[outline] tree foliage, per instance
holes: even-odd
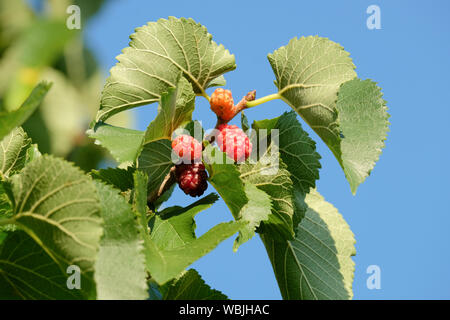
[[[257,152],[243,163],[236,163],[204,136],[203,162],[208,173],[208,183],[216,190],[185,207],[161,205],[170,197],[174,187],[171,139],[177,129],[183,128],[192,133],[197,124],[192,118],[197,96],[209,99],[205,89],[226,84],[223,74],[236,68],[234,56],[221,45],[214,42],[205,27],[191,19],[169,17],[137,28],[128,47],[118,57],[118,63],[113,67],[101,93],[100,106],[87,134],[110,153],[120,166],[84,172],[70,162],[55,155],[41,155],[35,137],[21,127],[36,109],[44,112],[45,96],[51,85],[38,83],[18,109],[0,111],[0,299],[227,299],[224,294],[209,287],[194,269],[185,270],[194,262],[216,248],[225,239],[235,237],[233,251],[258,234],[265,244],[283,299],[348,299],[352,297],[354,236],[342,215],[317,192],[316,186],[321,166],[315,142],[302,127],[306,124],[311,127],[336,156],[354,193],[370,173],[379,157],[388,129],[388,113],[380,89],[373,81],[358,79],[350,55],[338,43],[317,36],[296,38],[267,56],[274,73],[277,92],[271,96],[282,100],[293,109],[273,119],[257,119],[251,125],[243,112],[241,118],[243,129],[251,128],[250,137]],[[141,105],[154,108],[158,103],[158,112],[145,132],[107,123],[112,116]],[[218,224],[200,236],[196,236],[196,215],[213,206],[221,196],[231,213],[231,220]],[[68,267],[74,265],[80,267],[82,287],[78,290],[69,290],[66,284]],[[53,51],[41,58],[33,56],[40,64],[48,64],[61,48],[52,46]],[[246,107],[257,107],[269,99],[264,97],[247,103]]]

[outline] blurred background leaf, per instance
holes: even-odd
[[[39,81],[46,80],[53,83],[52,88],[36,112],[24,123],[23,128],[42,153],[50,153],[74,162],[85,171],[114,164],[114,160],[107,151],[95,144],[93,139],[86,137],[85,132],[98,109],[101,92],[106,75],[101,72],[93,53],[84,43],[83,34],[83,26],[98,12],[106,1],[100,0],[46,0],[36,1],[14,0],[0,0],[0,111],[12,111],[18,108]],[[73,3],[81,8],[81,30],[69,30],[66,25],[66,20],[70,15],[65,11]],[[124,127],[133,127],[133,118],[131,113],[124,112],[110,119],[108,123]]]

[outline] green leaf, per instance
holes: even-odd
[[[122,191],[126,191],[132,189],[134,185],[133,174],[135,172],[135,168],[129,167],[125,169],[119,168],[109,168],[97,170],[92,170],[90,174],[95,179],[102,181],[107,184],[111,185],[118,189]]]
[[[97,290],[97,299],[148,299],[145,263],[145,259],[143,251],[143,246],[135,220],[135,216],[129,203],[120,195],[118,190],[97,181],[96,185],[100,200],[101,210],[102,217],[104,221],[104,233],[101,239],[98,255],[95,266],[95,278]]]
[[[254,185],[259,189],[267,193],[272,201],[272,213],[267,221],[262,222],[261,232],[270,232],[272,236],[281,240],[293,239],[294,235],[294,227],[293,223],[295,206],[295,199],[293,193],[293,184],[286,166],[280,158],[278,152],[272,152],[272,148],[270,144],[256,164],[246,163],[239,165],[240,177],[246,183],[250,183]]]
[[[382,98],[381,90],[372,80],[365,80],[356,79],[343,83],[340,89],[336,106],[338,113],[339,125],[342,131],[343,137],[341,144],[342,156],[341,165],[350,184],[352,193],[355,194],[358,187],[365,179],[369,175],[380,155],[386,138],[389,124],[386,103]]]
[[[205,133],[200,121],[196,120],[194,120],[180,126],[178,129],[181,129],[187,132],[185,133],[188,134],[196,139],[201,142],[203,139],[205,135]]]
[[[241,210],[248,201],[245,191],[243,181],[241,180],[239,170],[232,160],[227,157],[225,153],[221,152],[218,148],[208,145],[203,152],[204,163],[209,175],[208,181],[211,183],[223,199],[227,205],[236,220],[240,218],[239,214]]]
[[[146,248],[150,251],[152,264],[148,266],[151,274],[158,283],[162,284],[175,277],[181,273],[184,269],[197,260],[216,248],[218,244],[230,237],[240,230],[245,224],[239,221],[233,221],[225,223],[220,223],[212,228],[200,237],[186,245],[169,250],[160,250],[153,245],[151,248]]]
[[[149,179],[148,186],[148,194],[152,195],[158,192],[160,186],[166,176],[174,164],[172,160],[172,152],[171,141],[166,139],[161,139],[145,144],[137,162],[138,169],[146,173]]]
[[[295,112],[291,111],[277,118],[267,120],[255,121],[252,126],[258,133],[261,139],[268,135],[268,139],[272,144],[276,144],[279,151],[282,162],[286,164],[286,168],[289,172],[293,185],[293,226],[297,225],[303,217],[306,209],[304,199],[310,188],[315,188],[315,181],[319,179],[320,155],[315,151],[316,147],[315,143],[303,129],[297,119]],[[263,129],[268,131],[263,133]],[[270,130],[278,130],[273,132]]]
[[[196,270],[190,269],[169,284],[164,286],[162,299],[165,300],[228,300],[227,296],[217,290],[213,289],[208,285],[204,281]]]
[[[144,144],[161,139],[172,139],[172,133],[180,126],[190,121],[191,121],[192,113],[194,109],[195,98],[195,94],[192,89],[192,85],[183,77],[181,77],[176,88],[169,88],[169,92],[161,96],[161,101],[156,118],[151,122],[146,131],[144,140]]]
[[[97,123],[93,129],[89,129],[86,133],[92,138],[96,139],[102,146],[109,150],[114,159],[120,163],[134,163],[136,160],[142,147],[143,140],[145,132],[126,128],[113,126],[105,123]]]
[[[11,132],[14,128],[19,126],[23,124],[28,117],[33,113],[40,104],[45,95],[48,91],[52,85],[42,82],[36,86],[28,97],[22,105],[16,110],[9,112],[0,112],[0,139],[1,139]]]
[[[186,207],[175,206],[166,208],[160,212],[151,219],[149,224],[151,231],[151,238],[152,240],[160,250],[168,250],[183,246],[196,239],[195,232],[196,225],[195,224],[194,218],[196,214],[211,207],[218,199],[218,195],[212,193]]]
[[[266,221],[271,213],[272,203],[270,198],[268,194],[249,183],[245,183],[245,193],[249,200],[247,204],[241,209],[240,214],[240,219],[244,221],[248,221],[248,224],[239,231],[239,234],[235,241],[232,249],[236,252],[240,245],[241,245],[252,238],[255,234],[256,228],[260,226],[261,221]]]
[[[12,197],[11,185],[8,182],[0,180],[0,221],[3,219],[10,219],[13,215],[13,209],[14,205]],[[16,231],[16,226],[12,224],[8,224],[4,225],[0,224],[0,235],[4,231]]]
[[[341,156],[341,150],[340,145],[341,139],[336,108],[337,93],[341,84],[356,77],[355,68],[349,55],[341,46],[327,39],[316,36],[310,37],[293,38],[287,46],[283,47],[268,55],[268,58],[276,77],[276,85],[283,100],[288,104],[303,118],[328,146],[339,160]]]
[[[135,171],[133,174],[134,189],[133,202],[133,208],[135,213],[138,218],[138,227],[140,232],[144,239],[144,243],[150,239],[147,212],[148,214],[147,203],[147,192],[148,176],[144,173],[140,171]],[[147,254],[147,251],[144,252]]]
[[[226,84],[226,80],[224,76],[222,75],[212,80],[211,81],[207,86],[206,88],[216,87],[221,86],[225,86]]]
[[[326,201],[317,191],[313,190],[305,197],[308,208],[304,218],[298,226],[298,231],[295,240],[282,242],[276,241],[267,234],[261,235],[273,267],[283,299],[319,300],[326,299],[352,299],[352,287],[354,268],[354,263],[351,258],[355,254],[354,237],[348,225],[336,208]]]
[[[244,113],[244,111],[241,111],[241,126],[243,131],[246,132],[248,131],[250,127],[249,126],[248,119]]]
[[[14,215],[10,220],[25,231],[65,270],[66,266],[74,264],[80,267],[82,275],[87,281],[82,280],[82,287],[87,288],[86,295],[91,293],[90,288],[94,264],[102,231],[97,192],[92,180],[79,169],[74,167],[69,163],[60,159],[45,155],[36,159],[26,166],[21,172],[12,177],[12,190],[15,202]]]
[[[148,225],[149,221],[149,211],[147,205],[147,192],[148,178],[146,174],[140,171],[136,171],[133,175],[134,180],[133,209],[137,217],[138,226],[139,232],[143,241],[144,248],[145,264],[147,272],[151,272],[154,261],[154,254],[159,255],[158,249],[157,248],[150,237],[150,229]],[[149,299],[154,300],[161,296],[158,290],[158,286],[152,278],[148,283],[149,291],[148,289]],[[163,259],[162,254],[155,260]]]
[[[185,208],[179,207],[171,207],[164,210],[158,215],[153,216],[150,222],[151,234],[150,238],[144,235],[147,267],[152,277],[157,283],[161,285],[174,278],[180,275],[183,270],[191,264],[214,249],[221,242],[230,237],[241,229],[246,224],[242,221],[236,222],[221,223],[212,228],[200,237],[196,239],[195,232],[195,223],[193,219],[196,214],[200,211],[210,207],[217,199],[217,195],[211,194]]]
[[[39,150],[44,153],[48,154],[52,154],[51,146],[52,148],[52,143],[50,133],[44,120],[44,117],[42,107],[44,104],[42,102],[38,109],[34,111],[30,117],[22,124],[22,127],[33,140],[39,146]],[[71,139],[71,144],[73,141]],[[46,98],[44,101],[48,99]]]
[[[40,152],[37,144],[31,144],[29,148],[27,149],[27,153],[26,158],[25,165],[37,158],[43,155]]]
[[[82,291],[75,288],[71,290],[67,287],[68,274],[28,235],[22,231],[16,231],[8,235],[2,246],[0,253],[0,299],[48,300],[83,299]]]
[[[8,234],[8,233],[4,231],[0,231],[0,247],[2,243],[3,243],[6,238]]]
[[[236,66],[234,57],[222,45],[218,45],[212,41],[212,37],[203,26],[190,19],[169,17],[169,20],[161,19],[156,22],[150,22],[146,25],[136,29],[136,33],[131,35],[130,46],[124,49],[122,54],[117,57],[119,63],[111,69],[111,75],[107,80],[102,96],[100,109],[95,121],[104,120],[116,113],[135,107],[159,101],[162,93],[167,92],[168,88],[175,87],[178,77],[181,72],[191,83],[196,94],[203,94],[205,89],[210,86],[212,81],[226,72],[233,70]]]
[[[28,149],[31,145],[31,141],[28,137],[24,130],[20,127],[18,127],[0,141],[0,175],[7,177],[22,169],[26,162]]]
[[[271,138],[271,129],[278,129],[277,137],[278,141],[278,147],[281,158],[286,165],[291,177],[294,186],[300,189],[305,194],[309,192],[310,188],[315,188],[315,181],[319,179],[319,170],[321,166],[319,161],[321,157],[316,151],[316,144],[303,129],[301,125],[298,121],[295,113],[291,111],[277,118],[269,120],[255,121],[252,126],[259,131],[264,128]]]
[[[6,189],[11,186],[9,186],[6,181],[0,181],[0,219],[5,218],[9,218],[13,213],[13,204],[9,196],[8,197],[8,192],[10,192],[11,191]]]
[[[149,288],[148,294],[149,292],[149,296],[148,300],[162,300],[162,295],[159,290],[160,288],[156,282],[151,279],[150,279],[148,284]]]
[[[169,199],[176,185],[175,183],[151,204],[148,203],[147,195],[147,191],[148,177],[144,172],[140,171],[135,171],[133,175],[135,190],[134,188],[135,198],[135,207],[140,207],[135,210],[139,216],[141,215],[146,218],[147,212],[147,205],[151,206],[150,210],[157,211],[162,204]],[[140,221],[143,227],[144,227],[144,231],[147,232],[148,224],[148,219]]]
[[[153,202],[153,206],[155,210],[158,210],[161,205],[165,202],[169,200],[176,186],[175,182],[171,187],[170,187],[158,198]]]

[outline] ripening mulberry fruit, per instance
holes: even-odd
[[[172,148],[176,155],[180,157],[183,163],[187,163],[200,162],[202,155],[202,147],[201,143],[194,138],[188,135],[178,135],[172,142]]]
[[[219,133],[217,136],[217,143],[220,148],[223,152],[226,152],[229,157],[233,159],[237,162],[241,162],[246,160],[249,156],[252,150],[252,144],[246,134],[238,127],[234,125],[223,124],[218,127]]]
[[[176,166],[175,173],[178,184],[185,194],[188,194],[193,197],[197,196],[201,196],[208,187],[207,180],[208,176],[203,163],[196,163],[192,164],[181,164]]]
[[[210,98],[210,102],[211,110],[221,119],[227,121],[231,120],[235,116],[236,112],[236,108],[235,107],[234,102],[231,91],[220,88],[217,88],[213,93]]]

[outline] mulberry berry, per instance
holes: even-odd
[[[208,176],[203,163],[195,163],[193,164],[181,164],[176,166],[175,173],[178,184],[185,194],[188,194],[193,197],[197,196],[201,196],[207,188],[208,184],[207,183]]]
[[[202,154],[202,147],[201,143],[194,138],[188,135],[178,135],[172,142],[172,148],[176,155],[180,157],[183,163],[188,163],[197,162],[201,160]]]
[[[252,144],[246,134],[238,127],[234,125],[223,124],[218,127],[219,133],[217,137],[217,142],[220,149],[224,152],[226,152],[229,157],[233,159],[237,162],[241,162],[246,160],[249,156],[252,150]]]
[[[236,108],[235,107],[234,102],[231,91],[220,88],[217,88],[213,93],[210,98],[210,102],[211,110],[221,119],[227,121],[231,120],[235,116],[236,112]]]

